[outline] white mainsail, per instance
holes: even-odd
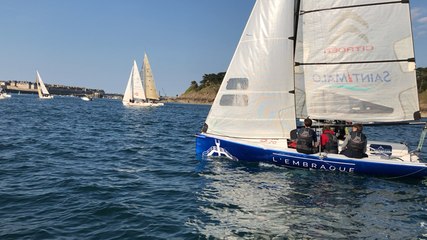
[[[143,65],[141,70],[141,74],[144,85],[145,92],[146,94],[146,98],[152,100],[159,100],[159,96],[155,85],[154,78],[152,73],[151,66],[148,59],[147,54],[144,54]]]
[[[290,130],[295,128],[295,114],[294,95],[288,92],[294,90],[293,69],[293,54],[294,42],[288,38],[294,35],[294,1],[286,1],[258,0],[255,5],[226,74],[206,121],[208,128],[207,132],[212,134],[246,138],[278,138],[289,137]]]
[[[38,92],[39,97],[42,98],[46,98],[50,97],[50,94],[47,89],[38,71],[36,71],[36,81]]]
[[[145,93],[143,88],[141,79],[140,74],[138,70],[138,67],[135,60],[134,60],[132,69],[129,78],[122,102],[127,103],[131,101],[133,102],[144,101],[146,100]]]
[[[414,120],[414,113],[419,111],[418,97],[415,70],[414,52],[411,26],[409,4],[401,1],[377,0],[301,0],[297,39],[295,76],[296,82],[296,94],[297,116],[303,118],[308,116],[315,119],[335,119],[365,122],[388,122]]]

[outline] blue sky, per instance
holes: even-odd
[[[35,0],[0,0],[0,80],[18,80],[35,81],[35,71],[39,70],[44,82],[101,89],[111,93],[124,93],[133,60],[137,60],[139,68],[145,51],[149,58],[158,89],[162,95],[166,94],[172,96],[183,93],[189,86],[191,81],[200,81],[203,74],[226,71],[255,0]],[[427,0],[411,0],[417,67],[427,67]]]

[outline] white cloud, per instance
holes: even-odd
[[[422,17],[418,19],[417,18],[417,22],[422,24],[427,23],[427,17]]]

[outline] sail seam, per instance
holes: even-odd
[[[415,62],[415,59],[413,58],[410,58],[406,59],[388,60],[369,61],[363,61],[345,62],[333,62],[315,63],[305,63],[295,62],[295,66],[306,65],[328,65],[347,64],[358,64],[377,63],[383,63],[402,62]]]
[[[374,6],[381,5],[393,4],[402,3],[409,3],[409,1],[401,0],[399,1],[394,1],[378,3],[362,4],[358,5],[344,6],[339,7],[327,8],[312,10],[306,11],[302,10],[300,11],[300,15],[306,14],[309,13],[325,11],[341,9],[353,8],[362,7]]]

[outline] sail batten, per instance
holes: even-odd
[[[364,7],[371,6],[375,6],[389,4],[396,4],[409,3],[409,1],[407,0],[402,0],[398,1],[390,1],[382,2],[370,3],[353,5],[343,6],[327,8],[317,9],[304,11],[300,11],[300,13],[301,15],[310,13],[317,12],[333,10],[351,8]]]
[[[322,62],[314,63],[310,62],[306,63],[295,62],[295,66],[306,65],[328,65],[347,64],[355,64],[374,63],[383,63],[402,62],[415,62],[415,58],[409,58],[407,59],[403,59],[387,60],[369,61],[364,61],[346,62]]]

